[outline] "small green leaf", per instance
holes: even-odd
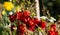
[[[38,29],[38,31],[42,32],[42,30],[39,26]]]

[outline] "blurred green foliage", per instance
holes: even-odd
[[[60,15],[60,0],[44,0],[44,5],[45,9],[49,10],[50,15],[58,20],[58,15]],[[43,15],[42,8],[43,10],[42,4],[42,0],[39,0],[40,6],[40,11],[41,17]],[[47,14],[46,13],[46,15],[47,15]]]

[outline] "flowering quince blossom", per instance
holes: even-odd
[[[25,16],[29,16],[30,14],[29,10],[28,12],[26,11],[24,11],[23,14]]]
[[[20,24],[18,21],[17,25],[18,23],[17,32],[18,34],[17,35],[24,35],[25,32],[26,34],[27,29],[25,24]],[[19,33],[20,31],[20,34]]]
[[[54,24],[52,24],[50,30],[48,31],[48,35],[58,35],[58,31],[56,31],[56,25]]]
[[[22,14],[21,12],[17,12],[17,18],[15,19],[19,20],[21,18]]]
[[[35,28],[38,27],[40,27],[43,31],[46,27],[46,23],[48,22],[40,20],[37,18],[36,17],[32,18],[30,16],[30,12],[26,11],[22,12],[18,12],[15,14],[9,15],[9,18],[11,22],[15,22],[13,21],[18,20],[17,25],[18,25],[17,28],[17,35],[25,35],[23,34],[28,32],[27,31],[27,30],[31,30],[29,31],[34,32]],[[58,32],[56,30],[56,26],[57,25],[53,24],[52,23],[51,28],[48,32],[48,35],[58,35]],[[11,27],[11,31],[14,31],[14,28],[13,30],[14,26],[13,24]],[[40,18],[46,20],[48,18],[44,17],[46,18]],[[19,23],[21,22],[23,22],[24,23]],[[21,34],[19,34],[19,33],[20,33]],[[20,22],[19,22],[19,21],[20,21]]]
[[[16,15],[9,15],[9,19],[12,23],[13,22],[16,20]]]
[[[41,27],[43,30],[46,26],[46,22],[42,22]]]
[[[56,25],[54,24],[52,24],[51,27],[52,28],[55,30],[56,30]]]
[[[9,18],[11,22],[14,22],[16,20],[21,21],[19,22],[17,23],[18,27],[17,25],[17,32],[20,32],[20,35],[24,35],[25,32],[26,34],[26,29],[30,30],[30,31],[34,32],[34,31],[37,26],[43,28],[41,29],[45,29],[46,25],[46,22],[42,22],[44,21],[37,19],[39,18],[31,18],[30,16],[30,12],[29,11],[26,11],[22,12],[18,12],[15,14],[10,15]],[[13,30],[13,26],[12,25],[11,30]],[[19,23],[22,22],[24,23]],[[25,25],[24,26],[24,24],[25,24]]]
[[[48,35],[58,35],[58,32],[56,31],[49,30],[49,31]]]

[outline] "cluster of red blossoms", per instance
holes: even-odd
[[[19,32],[19,34],[17,35],[21,34],[19,35],[24,35],[24,32],[25,34],[27,30],[29,30],[33,32],[34,32],[34,30],[38,27],[42,27],[40,28],[45,29],[46,25],[46,22],[42,22],[44,21],[37,19],[39,18],[31,18],[30,16],[30,12],[29,11],[25,11],[23,12],[17,12],[16,14],[10,15],[9,16],[10,21],[13,22],[17,20],[17,26],[18,24],[17,28],[17,32]],[[14,25],[13,27],[11,26],[12,27],[11,30],[12,32],[13,30]],[[23,23],[20,23],[21,22]]]
[[[50,30],[48,31],[48,35],[58,35],[58,31],[56,31],[56,25],[54,24],[52,24]]]

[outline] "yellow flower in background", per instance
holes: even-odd
[[[6,13],[4,9],[2,12],[2,15],[6,15]]]
[[[5,9],[9,11],[13,9],[14,8],[14,4],[13,6],[12,2],[4,2],[3,6],[4,6]]]

